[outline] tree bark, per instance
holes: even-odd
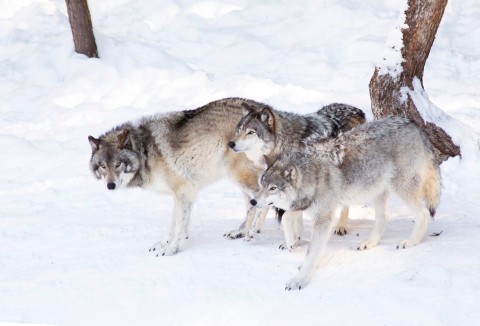
[[[426,122],[419,113],[411,97],[404,89],[413,90],[413,81],[415,77],[419,79],[423,88],[423,76],[425,64],[432,46],[448,0],[408,0],[408,7],[405,13],[405,24],[401,30],[403,38],[403,46],[400,51],[402,60],[400,69],[396,69],[387,73],[377,66],[369,84],[373,115],[376,119],[392,115],[407,116],[424,129],[433,145],[437,161],[441,163],[451,157],[460,155],[460,149],[443,129],[430,122]]]
[[[66,0],[67,9],[73,37],[76,52],[91,57],[98,58],[98,53],[93,32],[93,29],[89,10],[87,0]]]

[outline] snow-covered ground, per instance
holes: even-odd
[[[0,9],[0,321],[60,325],[461,325],[478,324],[480,292],[480,157],[478,144],[480,124],[480,3],[476,0],[450,0],[425,70],[424,85],[431,100],[451,117],[434,114],[462,146],[464,156],[442,163],[443,188],[442,201],[435,220],[429,226],[427,235],[442,232],[439,237],[428,236],[418,247],[397,251],[394,246],[411,231],[412,218],[404,207],[395,203],[391,206],[392,222],[378,247],[364,252],[354,251],[358,242],[368,236],[374,221],[371,207],[354,207],[348,236],[332,238],[326,258],[307,288],[299,292],[284,292],[284,283],[292,277],[305,256],[305,246],[291,253],[278,250],[283,235],[273,218],[268,219],[262,233],[251,242],[224,240],[223,233],[238,226],[244,215],[242,198],[234,185],[224,180],[204,190],[193,210],[190,239],[184,250],[175,256],[158,258],[147,252],[150,245],[166,238],[173,200],[136,189],[112,192],[91,177],[88,167],[90,152],[87,135],[96,136],[123,121],[158,112],[194,108],[221,97],[240,96],[266,102],[279,109],[307,113],[334,101],[349,103],[363,109],[371,119],[368,83],[405,1],[317,0],[292,1],[216,0],[89,0],[101,60],[89,59],[73,52],[73,43],[64,0],[2,0]],[[306,237],[311,229],[307,220]]]

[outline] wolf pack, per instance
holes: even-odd
[[[97,179],[103,179],[109,191],[125,187],[139,187],[159,193],[172,194],[174,199],[172,220],[166,241],[153,244],[149,251],[158,256],[172,255],[177,253],[188,238],[191,211],[200,190],[226,176],[238,186],[243,196],[246,210],[244,221],[236,228],[224,234],[227,239],[251,239],[259,233],[270,209],[281,221],[284,237],[281,249],[292,250],[302,244],[308,244],[305,260],[294,277],[286,285],[285,290],[301,290],[308,284],[332,234],[341,236],[347,233],[349,206],[367,201],[374,203],[375,221],[370,237],[358,244],[357,250],[367,250],[377,245],[387,226],[387,200],[392,195],[396,195],[410,208],[414,218],[414,225],[410,235],[398,243],[396,249],[405,249],[419,244],[424,237],[429,219],[434,217],[440,199],[441,183],[440,172],[431,144],[423,130],[408,118],[394,116],[367,122],[363,111],[351,105],[335,103],[323,107],[316,112],[304,115],[277,110],[266,104],[243,98],[227,98],[211,102],[196,109],[157,114],[119,125],[97,138],[88,136],[92,151],[90,170]],[[304,214],[311,219],[312,228],[310,241],[302,240]]]

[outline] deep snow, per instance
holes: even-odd
[[[355,206],[347,237],[333,236],[325,259],[307,288],[299,292],[284,292],[284,285],[295,273],[304,256],[305,246],[291,253],[278,250],[283,234],[274,220],[269,218],[261,234],[251,242],[224,240],[223,233],[238,226],[244,215],[242,196],[227,179],[204,190],[194,208],[189,243],[177,256],[156,258],[147,251],[152,243],[166,238],[173,200],[136,189],[112,192],[90,175],[88,134],[97,136],[120,122],[159,112],[194,108],[221,97],[238,96],[267,102],[278,109],[307,113],[334,101],[357,105],[371,118],[368,83],[376,64],[380,62],[389,35],[396,24],[404,1],[307,0],[303,1],[259,1],[247,0],[207,1],[89,0],[101,60],[75,55],[64,0],[4,0],[0,6],[0,171],[0,321],[65,325],[360,325],[473,325],[480,317],[477,303],[480,298],[480,224],[477,211],[480,200],[479,146],[480,112],[480,3],[475,0],[450,0],[425,70],[424,83],[431,105],[426,105],[423,115],[445,127],[462,146],[463,159],[454,158],[442,164],[443,198],[435,220],[429,226],[427,235],[442,232],[439,237],[429,236],[418,247],[397,251],[394,246],[411,231],[412,221],[407,210],[396,202],[391,205],[392,222],[378,247],[361,253],[354,250],[358,242],[368,236],[373,224],[372,207]],[[414,89],[419,101],[427,103],[421,89]],[[307,220],[305,238],[311,229]]]

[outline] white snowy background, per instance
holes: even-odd
[[[91,176],[88,167],[90,152],[87,135],[97,136],[124,121],[159,112],[196,108],[218,98],[237,96],[263,101],[277,108],[306,114],[334,101],[352,104],[364,110],[371,119],[368,84],[406,0],[304,0],[300,1],[210,0],[89,0],[100,59],[90,59],[75,53],[64,0],[1,0],[0,13],[0,322],[62,325],[474,325],[480,321],[480,157],[479,153],[480,105],[480,2],[476,0],[450,0],[426,66],[424,84],[430,100],[448,115],[439,113],[432,104],[421,111],[446,128],[463,150],[462,158],[451,159],[442,165],[443,191],[441,205],[423,243],[409,250],[395,250],[396,244],[409,234],[413,225],[410,213],[396,201],[391,206],[391,223],[379,246],[366,252],[355,252],[356,244],[367,237],[373,225],[373,209],[369,206],[354,206],[347,237],[333,236],[326,257],[308,287],[299,292],[285,292],[284,285],[304,259],[305,246],[289,253],[277,250],[284,236],[273,217],[268,219],[261,234],[251,242],[223,239],[224,232],[240,225],[244,212],[242,199],[235,185],[225,180],[203,190],[193,210],[190,239],[179,255],[158,258],[147,251],[152,243],[166,238],[173,200],[136,189],[112,192]],[[311,227],[307,220],[305,238]]]

